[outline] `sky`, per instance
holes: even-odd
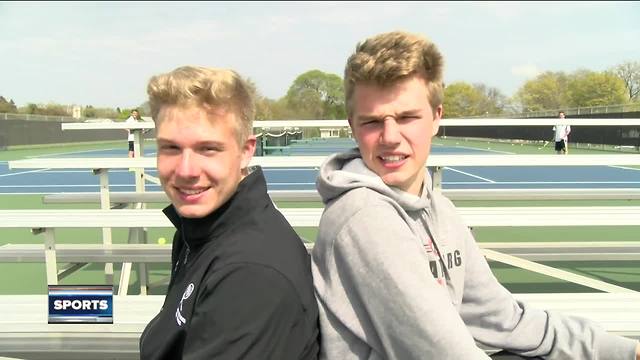
[[[445,57],[445,84],[461,81],[486,84],[511,97],[527,80],[545,71],[572,72],[579,69],[601,71],[626,61],[640,61],[640,2],[275,2],[0,2],[0,95],[13,100],[17,105],[53,103],[128,108],[138,106],[146,101],[146,85],[151,76],[185,65],[231,68],[254,81],[264,96],[274,99],[284,96],[295,78],[304,72],[315,69],[342,76],[345,62],[359,41],[378,33],[401,30],[422,34],[434,41]]]

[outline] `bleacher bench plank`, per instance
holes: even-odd
[[[0,341],[0,356],[23,357],[31,359],[139,359],[139,338],[146,324],[154,317],[161,307],[164,300],[163,295],[135,296],[114,296],[114,324],[47,324],[47,297],[43,295],[0,296]],[[622,294],[592,293],[570,294],[555,293],[553,294],[513,294],[518,299],[524,301],[536,307],[586,317],[598,323],[606,330],[612,333],[640,340],[640,294]]]
[[[640,261],[640,242],[614,241],[590,242],[479,242],[479,247],[485,249],[491,249],[514,256],[533,261]],[[56,253],[58,262],[69,263],[133,262],[158,263],[170,263],[171,245],[149,244],[56,244]],[[45,261],[43,244],[7,244],[0,246],[0,262],[23,262],[40,263]],[[306,243],[308,250],[312,249],[313,243]]]
[[[458,207],[457,210],[467,225],[472,227],[549,226],[607,226],[640,225],[640,206],[593,206],[589,207],[561,206],[552,207]],[[44,210],[0,210],[0,228],[95,228],[104,227],[117,228],[174,227],[160,209],[124,209],[120,210],[74,209],[46,209]],[[323,208],[281,208],[280,210],[292,226],[307,227],[318,227]]]
[[[451,200],[472,200],[476,201],[497,200],[632,200],[640,199],[640,188],[617,188],[605,189],[592,188],[588,189],[442,189],[441,192]],[[163,191],[148,191],[143,193],[135,192],[110,192],[110,203],[124,205],[136,203],[169,203],[169,199]],[[64,203],[100,203],[100,193],[94,192],[84,192],[80,193],[63,193],[47,194],[43,196],[43,203],[47,204]],[[322,200],[316,190],[270,190],[269,194],[273,201],[310,202],[318,202]]]

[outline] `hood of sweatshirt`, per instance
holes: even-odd
[[[331,155],[321,166],[316,182],[317,189],[325,205],[338,197],[344,193],[355,188],[364,187],[374,190],[392,199],[406,211],[410,212],[428,208],[431,200],[432,182],[427,170],[420,197],[406,192],[400,189],[385,184],[380,177],[366,166],[358,149],[354,148],[346,152]]]

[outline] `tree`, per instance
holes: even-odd
[[[444,110],[445,114],[448,118],[452,118],[470,116],[482,116],[490,114],[498,114],[502,112],[508,99],[496,88],[492,88],[480,83],[472,85],[464,82],[457,82],[446,86],[444,100]]]
[[[585,107],[609,105],[622,104],[628,101],[627,91],[623,80],[613,73],[608,71],[602,72],[597,72],[586,70],[580,70],[573,74],[567,85],[567,89],[569,101],[568,104],[573,107]]]
[[[568,103],[567,90],[568,76],[563,72],[552,72],[548,71],[539,75],[535,78],[526,82],[516,93],[514,97],[515,101],[519,102],[523,110],[527,112],[549,109],[557,109],[565,107]]]
[[[95,118],[96,116],[96,109],[91,105],[86,105],[83,112],[84,117],[89,118]]]
[[[509,103],[508,98],[497,89],[493,87],[489,87],[481,83],[477,83],[473,85],[476,90],[480,92],[481,96],[481,102],[478,104],[479,108],[479,112],[486,114],[501,114]]]
[[[632,61],[627,61],[614,67],[612,70],[619,78],[623,80],[628,93],[628,98],[633,101],[640,99],[640,61],[630,62]]]
[[[457,82],[446,86],[444,96],[444,113],[446,117],[451,118],[480,115],[480,114],[477,110],[477,105],[481,100],[481,95],[479,91],[470,84],[463,82]]]
[[[272,103],[274,101],[263,96],[261,92],[258,90],[257,86],[253,80],[249,78],[244,79],[250,90],[253,93],[255,109],[255,120],[268,120],[273,118],[272,107]]]
[[[13,113],[17,112],[17,108],[13,100],[11,100],[7,101],[3,96],[0,96],[0,113]]]
[[[342,80],[338,75],[325,73],[319,70],[312,70],[302,74],[297,77],[289,88],[285,97],[288,108],[294,112],[300,119],[346,119],[346,113]]]
[[[21,113],[30,114],[36,114],[39,112],[39,108],[37,104],[32,103],[28,103],[26,106],[26,107],[19,109],[20,114]]]

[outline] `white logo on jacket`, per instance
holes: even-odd
[[[181,326],[186,323],[186,320],[181,313],[183,305],[183,301],[187,299],[193,292],[194,288],[194,284],[190,283],[185,290],[182,296],[179,307],[176,310],[176,311],[175,315],[178,326]]]

